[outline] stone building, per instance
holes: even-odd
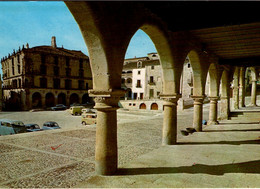
[[[61,47],[57,47],[56,42],[56,38],[52,36],[51,46],[38,46],[30,48],[28,44],[21,49],[20,46],[18,51],[13,50],[13,53],[1,59],[3,75],[3,92],[4,110],[28,110],[34,108],[45,108],[60,104],[69,105],[73,103],[87,103],[90,99],[87,91],[92,88],[92,76],[88,57],[80,51],[70,50]]]
[[[163,102],[160,98],[160,94],[163,90],[163,80],[162,69],[159,58],[158,53],[149,53],[147,57],[140,57],[128,59],[125,60],[124,63],[122,75],[122,88],[128,91],[126,92],[124,100],[122,98],[120,102],[123,107],[129,109],[136,109],[159,110],[163,110]],[[178,106],[180,109],[184,109],[184,106],[193,105],[193,99],[189,97],[193,94],[193,73],[191,65],[187,56],[184,64],[180,83],[181,89],[182,98],[179,99]],[[206,86],[209,84],[207,82]]]

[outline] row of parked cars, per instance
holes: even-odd
[[[21,133],[30,132],[40,131],[45,130],[60,129],[60,127],[57,122],[51,121],[45,122],[42,127],[42,128],[37,124],[31,123],[33,124],[24,124],[22,121],[5,119],[0,119],[0,135],[9,135]]]
[[[63,105],[65,104],[57,104],[56,106],[52,107],[51,106],[51,110],[55,111],[60,110],[65,110],[72,107],[80,106],[85,107],[90,106],[95,104],[92,102],[88,102],[84,104],[74,103],[69,106],[70,107]]]

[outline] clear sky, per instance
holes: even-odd
[[[88,55],[87,49],[78,26],[76,22],[63,1],[45,1],[47,2],[33,1],[17,2],[12,1],[6,2],[0,1],[0,58],[12,53],[14,48],[16,50],[24,44],[29,43],[29,47],[44,45],[51,45],[51,36],[56,36],[56,42],[58,47],[62,47],[73,50],[80,50],[87,55]],[[151,52],[157,52],[151,40],[142,30],[138,30],[136,34],[133,37],[129,45],[125,58],[129,58],[145,56]],[[1,69],[0,73],[2,73]]]

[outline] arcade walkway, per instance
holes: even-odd
[[[260,112],[260,108],[250,108],[246,110],[253,109],[252,116],[248,111],[245,116],[250,119],[245,119],[241,113],[231,120],[224,121],[219,125],[203,127],[204,132],[200,132],[187,136],[183,136],[178,133],[178,139],[179,145],[161,146],[161,131],[163,116],[161,112],[130,112],[118,110],[118,134],[119,170],[116,176],[95,176],[94,170],[95,140],[95,127],[73,128],[16,135],[0,137],[0,153],[1,157],[0,172],[0,188],[17,187],[29,188],[82,187],[86,188],[91,187],[125,187],[129,188],[140,187],[144,188],[186,187],[251,187],[260,187],[260,154],[259,150],[260,136],[260,116],[256,117],[256,111]],[[178,112],[178,131],[192,125],[193,108]],[[204,109],[204,119],[208,119],[209,104],[205,104]]]

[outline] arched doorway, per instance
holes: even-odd
[[[42,107],[41,94],[39,92],[35,92],[32,96],[32,108],[38,108]]]
[[[83,95],[82,98],[82,104],[85,104],[91,101],[90,100],[88,93],[87,93]]]
[[[61,104],[66,105],[66,95],[64,93],[60,93],[58,96],[58,104]]]
[[[152,103],[151,108],[151,110],[158,110],[158,104],[156,103]]]
[[[46,107],[50,107],[55,105],[55,99],[53,94],[51,93],[47,93],[45,97],[45,101]]]
[[[72,95],[71,93],[70,100],[70,104],[77,103],[79,103],[79,98],[78,94],[74,93]]]
[[[139,109],[146,109],[146,105],[143,103],[141,103],[139,107]]]

